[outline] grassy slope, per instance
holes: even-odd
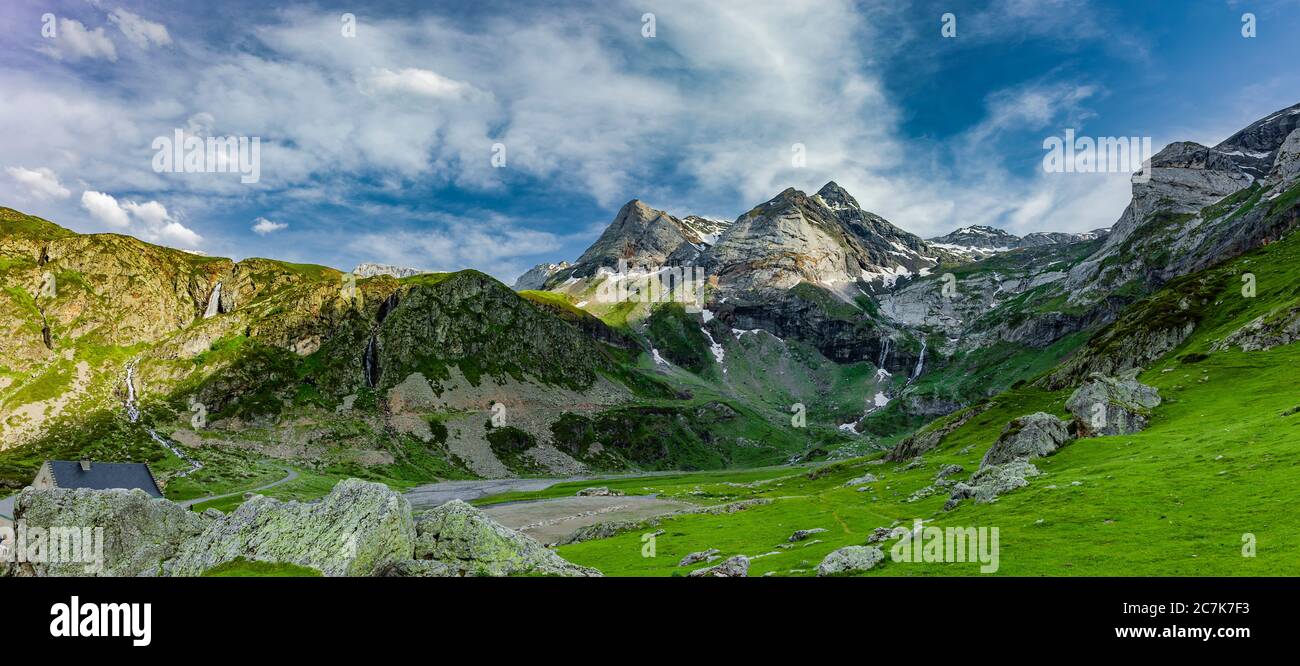
[[[1037,464],[1045,474],[988,506],[966,502],[952,512],[941,512],[945,492],[910,504],[907,496],[926,485],[941,466],[957,462],[970,472],[1010,418],[1041,410],[1063,415],[1068,389],[1053,392],[1026,385],[996,397],[991,408],[948,436],[920,468],[904,472],[898,464],[870,465],[867,458],[841,464],[821,479],[799,475],[751,488],[731,486],[762,476],[791,475],[787,470],[628,479],[608,484],[635,493],[656,492],[693,501],[716,502],[749,497],[771,497],[775,503],[724,516],[687,516],[664,520],[655,558],[642,558],[640,531],[559,548],[564,557],[612,575],[674,575],[678,558],[693,551],[719,547],[723,555],[777,553],[754,560],[750,574],[810,572],[827,553],[841,546],[861,544],[873,528],[923,517],[936,526],[997,526],[1000,532],[1000,575],[1300,575],[1300,516],[1289,510],[1300,460],[1300,412],[1300,397],[1294,392],[1294,368],[1300,365],[1300,343],[1262,352],[1219,351],[1194,364],[1183,361],[1184,355],[1206,353],[1214,342],[1257,316],[1296,302],[1300,274],[1300,237],[1293,236],[1200,275],[1214,286],[1194,335],[1143,373],[1139,380],[1158,387],[1165,400],[1146,431],[1133,435],[1080,440]],[[888,563],[866,575],[965,575],[978,573],[978,564]],[[819,544],[807,542],[779,550],[793,530],[826,527]],[[869,471],[883,478],[867,493],[843,486],[844,481]],[[1258,297],[1242,298],[1237,276],[1248,270],[1259,276]],[[1257,558],[1242,557],[1243,535],[1257,538]],[[580,484],[550,488],[545,495],[568,495]],[[1162,304],[1159,294],[1144,303]]]

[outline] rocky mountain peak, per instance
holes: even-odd
[[[834,181],[829,181],[815,194],[830,208],[836,210],[845,208],[860,209],[859,203],[843,188]]]

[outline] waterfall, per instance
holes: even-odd
[[[205,319],[210,318],[220,313],[220,301],[222,289],[222,284],[219,280],[215,285],[210,295],[203,318]]]
[[[921,343],[922,341],[921,348],[917,363],[912,374],[909,379],[909,383],[916,380],[919,377],[923,370],[924,359],[927,347],[926,339],[922,336]]]
[[[136,404],[136,396],[133,378],[135,369],[135,363],[133,362],[126,366],[126,380],[127,396],[125,406],[129,422],[136,423],[139,419],[140,415],[139,410]]]
[[[146,431],[152,440],[166,448],[177,457],[190,465],[190,469],[176,474],[176,478],[182,478],[204,467],[202,463],[189,457],[168,439],[157,433],[153,428],[145,427]],[[126,382],[127,396],[125,402],[125,407],[129,423],[137,423],[140,418],[140,412],[137,404],[136,393],[134,385],[134,374],[137,361],[133,361],[126,366]]]
[[[880,358],[877,365],[879,369],[884,369],[889,356],[890,349],[892,340],[889,338],[884,338],[883,341]]]
[[[379,367],[376,337],[372,335],[363,356],[363,370],[368,386],[373,387],[377,385],[380,371]]]

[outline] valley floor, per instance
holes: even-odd
[[[911,526],[916,518],[938,527],[998,527],[1000,551],[997,575],[1170,576],[1300,575],[1300,515],[1293,511],[1296,478],[1300,475],[1300,420],[1293,368],[1300,367],[1300,349],[1293,345],[1266,352],[1220,352],[1193,364],[1170,358],[1140,376],[1142,382],[1158,387],[1166,402],[1156,410],[1150,428],[1139,434],[1078,440],[1051,457],[1034,460],[1043,474],[991,504],[964,504],[945,513],[945,491],[909,502],[945,465],[961,464],[969,475],[1009,419],[1040,410],[1064,415],[1065,392],[1019,389],[999,397],[993,407],[955,431],[913,469],[872,456],[816,468],[780,468],[727,472],[709,472],[601,481],[601,485],[628,493],[701,504],[719,504],[760,497],[772,501],[733,513],[680,515],[610,537],[559,547],[562,557],[614,576],[683,576],[690,568],[676,565],[688,553],[716,548],[723,558],[741,553],[751,558],[750,575],[814,575],[817,564],[833,549],[863,543],[875,527]],[[865,575],[979,575],[979,563],[891,563],[886,547],[886,562]],[[585,481],[482,498],[476,504],[566,497],[591,484]],[[793,531],[825,528],[806,541],[788,542]],[[643,555],[643,535],[657,532],[653,557]],[[880,479],[875,483],[844,485],[868,472]]]

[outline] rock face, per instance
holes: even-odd
[[[1050,455],[1069,442],[1072,438],[1066,422],[1043,411],[1014,419],[1006,426],[998,440],[986,453],[981,462],[981,469],[1010,462],[1016,460],[1024,460]]]
[[[500,576],[523,575],[573,576],[600,576],[600,572],[568,562],[529,537],[498,524],[473,507],[460,500],[452,500],[432,510],[417,514],[415,525],[414,562],[401,562],[391,573],[434,576]]]
[[[40,576],[94,576],[127,577],[160,575],[162,563],[174,556],[186,542],[202,532],[206,521],[198,515],[170,501],[152,497],[140,490],[35,489],[28,486],[18,497],[15,507],[15,518],[31,528],[103,528],[103,568],[89,573],[84,562],[44,563],[23,563],[16,565],[17,575]]]
[[[1156,388],[1139,383],[1132,375],[1116,378],[1094,373],[1071,395],[1066,404],[1068,410],[1074,415],[1079,434],[1084,437],[1129,434],[1137,432],[1146,428],[1152,410],[1162,402]]]
[[[848,302],[857,294],[857,281],[872,287],[892,287],[897,279],[930,270],[949,254],[900,229],[876,215],[863,211],[851,195],[832,181],[812,196],[791,188],[742,215],[703,257],[710,276],[717,275],[719,296],[753,301],[806,282],[827,288]]]
[[[316,569],[328,576],[367,576],[377,574],[392,562],[410,558],[416,534],[409,504],[401,495],[381,484],[351,479],[340,482],[320,503],[285,502],[257,495],[220,521],[212,524],[197,538],[186,543],[175,560],[167,565],[168,574],[180,576],[195,576],[212,567],[242,556],[249,560],[292,563]]]
[[[427,272],[417,269],[378,263],[362,262],[351,272],[358,277],[372,277],[380,275],[385,275],[397,278],[403,278],[421,274]]]
[[[736,555],[715,566],[696,570],[689,573],[687,577],[747,577],[750,561],[745,555]]]
[[[828,576],[870,570],[884,560],[884,554],[880,548],[873,546],[848,546],[834,551],[827,555],[817,567],[817,576]]]
[[[558,263],[546,263],[538,264],[517,278],[512,288],[517,291],[542,289],[551,276],[570,267],[568,262],[562,261]]]

